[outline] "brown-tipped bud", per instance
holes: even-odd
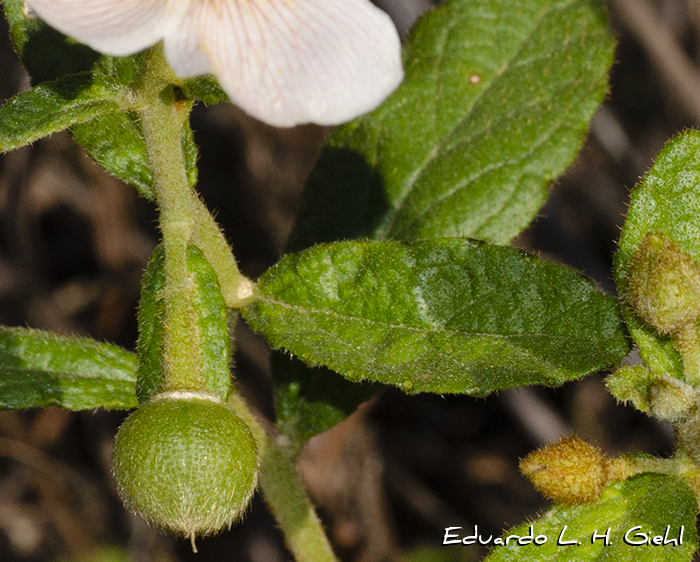
[[[677,248],[673,242],[661,233],[648,233],[642,242],[636,255],[630,263],[627,286],[627,297],[630,304],[637,314],[647,323],[663,334],[671,334],[693,322],[700,317],[700,265],[684,252]]]
[[[608,481],[608,461],[602,451],[577,437],[572,436],[533,452],[520,462],[520,470],[532,483],[536,489],[546,497],[559,504],[581,504],[595,501]]]

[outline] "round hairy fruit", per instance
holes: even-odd
[[[209,394],[188,392],[167,392],[156,396],[142,405],[126,419],[116,435],[113,456],[113,468],[120,495],[127,506],[149,523],[165,531],[194,540],[195,536],[212,534],[230,525],[241,517],[256,487],[258,467],[258,456],[254,440],[246,424],[215,397]]]

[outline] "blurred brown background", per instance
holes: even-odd
[[[633,451],[666,454],[672,450],[670,429],[616,403],[603,386],[602,373],[554,390],[537,388],[502,393],[485,399],[424,395],[408,397],[395,390],[384,393],[342,424],[310,442],[299,466],[343,560],[478,560],[486,551],[464,547],[439,547],[446,526],[479,527],[481,534],[496,534],[544,510],[547,505],[517,472],[518,458],[546,442],[574,430],[612,454]],[[60,134],[0,157],[0,323],[87,335],[134,349],[140,277],[157,238],[155,209],[128,186],[102,172],[66,134]],[[700,125],[700,3],[696,0],[610,0],[611,24],[620,41],[608,99],[593,120],[588,142],[578,159],[558,182],[536,222],[514,244],[575,267],[595,279],[602,290],[612,293],[611,261],[630,190],[666,141],[683,128]],[[110,474],[110,448],[124,412],[72,412],[45,410],[0,413],[0,560],[11,562],[68,560],[281,562],[289,558],[262,500],[257,496],[245,522],[219,537],[198,541],[199,554],[193,555],[188,544],[158,535],[121,507]],[[279,131],[253,121],[229,104],[195,110],[192,123],[200,149],[200,191],[226,231],[245,274],[256,277],[278,259],[294,219],[300,191],[326,133],[314,125]],[[238,333],[237,374],[257,408],[271,415],[266,345],[242,326]],[[0,102],[28,87],[28,81],[6,39],[0,39]],[[430,0],[381,0],[404,32]],[[7,37],[4,22],[0,22],[0,37]]]

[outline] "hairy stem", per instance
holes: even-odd
[[[204,253],[207,259],[216,272],[222,293],[227,307],[233,309],[239,309],[254,293],[254,283],[240,273],[230,247],[220,229],[202,201],[193,193],[193,202],[195,226],[193,236],[193,241]]]
[[[160,217],[160,224],[165,252],[165,286],[162,294],[165,305],[165,326],[163,364],[165,379],[162,390],[198,389],[201,385],[202,377],[196,338],[192,335],[187,265],[187,247],[191,239],[194,227],[194,215],[193,196],[189,185],[181,140],[182,129],[191,109],[191,104],[181,103],[176,99],[171,80],[171,73],[160,47],[154,47],[149,52],[143,67],[139,92],[140,115]]]
[[[697,465],[697,460],[686,452],[681,450],[674,457],[668,458],[649,457],[645,456],[625,455],[608,460],[608,474],[609,480],[622,480],[640,474],[649,472],[683,477],[691,486],[695,494],[698,506],[700,510],[700,470]]]
[[[249,426],[253,433],[257,443],[261,460],[261,470],[260,481],[264,497],[284,534],[287,545],[297,562],[338,562],[322,525],[307,494],[300,476],[296,470],[295,457],[292,448],[283,436],[275,438],[267,433],[239,396],[234,392],[228,402],[234,410]]]

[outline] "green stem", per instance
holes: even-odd
[[[689,483],[695,494],[698,507],[700,510],[700,469],[688,451],[679,450],[673,457],[667,458],[627,455],[613,458],[608,461],[608,475],[610,480],[623,480],[639,474],[648,473],[655,473],[682,477]]]
[[[204,253],[216,272],[227,305],[231,308],[238,308],[254,295],[254,284],[240,274],[230,249],[220,230],[206,208],[189,186],[181,140],[182,129],[192,105],[176,101],[172,85],[172,75],[163,55],[162,48],[157,46],[150,50],[142,72],[138,104],[160,218],[165,256],[165,279],[162,298],[165,304],[163,366],[165,379],[160,391],[197,389],[202,378],[200,357],[197,348],[198,336],[191,309],[192,290],[188,281],[187,250],[190,243],[196,244]],[[230,403],[253,431],[261,459],[261,484],[265,498],[282,529],[289,547],[298,562],[337,562],[331,546],[296,469],[294,452],[280,439],[272,439],[235,391],[231,394]]]
[[[193,194],[193,201],[195,225],[193,242],[204,252],[207,259],[216,272],[220,287],[227,307],[231,309],[240,309],[254,294],[254,283],[240,273],[230,247],[223,234],[205,205],[197,196]]]
[[[611,480],[619,480],[626,479],[639,474],[648,473],[656,473],[670,475],[682,476],[696,473],[698,469],[686,455],[677,455],[671,458],[665,458],[641,456],[629,455],[624,455],[608,460],[608,473]]]
[[[156,46],[149,51],[142,72],[139,93],[140,116],[160,215],[160,222],[165,252],[165,286],[163,292],[165,307],[165,327],[163,365],[165,377],[164,390],[196,388],[200,367],[197,353],[192,349],[190,304],[188,294],[187,248],[194,230],[194,212],[181,141],[182,128],[189,115],[191,105],[176,102],[171,80],[171,73],[160,46]]]
[[[300,476],[296,470],[295,457],[292,449],[284,437],[280,436],[276,438],[268,434],[240,397],[234,392],[228,402],[237,414],[248,424],[256,440],[261,459],[261,471],[260,480],[264,497],[284,534],[287,545],[297,562],[338,562],[323,527],[307,494]]]
[[[189,186],[184,155],[181,144],[182,130],[192,107],[192,102],[176,101],[172,85],[180,81],[165,61],[161,45],[150,50],[143,68],[139,93],[136,107],[140,112],[149,161],[153,176],[155,196],[161,212],[161,226],[166,247],[166,271],[170,253],[171,270],[176,272],[176,244],[182,245],[184,238],[201,249],[216,272],[227,308],[238,309],[245,305],[254,294],[254,283],[240,273],[230,247],[218,225],[202,201]],[[187,203],[186,192],[192,198]]]

